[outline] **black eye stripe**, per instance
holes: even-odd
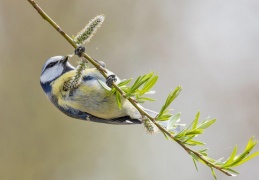
[[[47,65],[45,69],[46,69],[50,68],[54,66],[59,62],[55,61],[57,62],[51,62],[51,63]]]

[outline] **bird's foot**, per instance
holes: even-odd
[[[82,57],[83,53],[85,53],[86,48],[83,46],[78,46],[75,50],[74,52],[76,56],[77,55],[78,57]]]
[[[112,74],[114,75],[109,75],[106,80],[106,82],[107,86],[112,87],[113,82],[116,82],[117,80],[116,75]]]

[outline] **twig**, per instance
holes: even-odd
[[[210,162],[203,157],[203,155],[189,148],[180,141],[178,140],[171,134],[159,124],[154,120],[156,119],[152,117],[139,107],[133,98],[129,97],[127,97],[125,92],[121,89],[114,83],[113,82],[113,87],[125,98],[129,100],[132,105],[139,111],[141,115],[145,116],[151,120],[159,129],[159,130],[163,132],[173,140],[175,141],[189,154],[193,153],[194,154],[208,166],[216,169],[229,176],[233,176],[232,175],[220,167]],[[78,47],[71,37],[66,34],[60,27],[38,6],[34,0],[28,0],[28,1],[37,11],[42,17],[44,19],[48,22],[65,38],[74,48]],[[99,70],[102,75],[106,78],[108,77],[104,68],[102,67],[95,61],[89,56],[85,53],[81,54],[92,64]]]

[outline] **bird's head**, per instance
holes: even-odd
[[[74,68],[68,61],[68,56],[56,56],[49,58],[43,66],[40,78],[40,82],[42,87],[45,92],[46,93],[47,93],[51,90],[50,87],[51,82],[52,82],[58,78],[63,74],[69,71],[74,69]]]

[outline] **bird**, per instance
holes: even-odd
[[[101,80],[105,84],[108,80],[95,68],[86,68],[82,73],[82,78],[77,87],[69,89],[64,88],[66,83],[70,81],[76,74],[76,68],[68,62],[68,56],[53,56],[47,60],[42,69],[40,77],[40,83],[43,90],[51,102],[62,112],[68,116],[73,118],[100,123],[113,124],[143,124],[143,117],[135,107],[126,99],[122,98],[121,101],[122,106],[121,109],[119,108],[114,94],[109,94],[108,90],[103,87],[100,83]],[[151,116],[156,116],[157,112],[139,106]],[[109,75],[115,76],[113,72],[105,69]],[[113,83],[119,83],[121,80],[116,76],[117,81]]]

